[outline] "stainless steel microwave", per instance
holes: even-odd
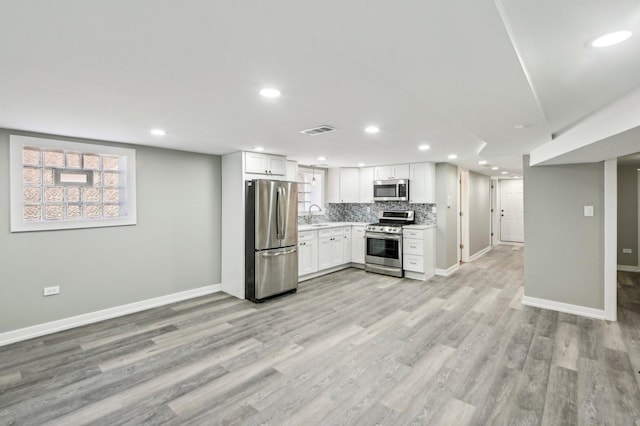
[[[373,197],[374,201],[409,201],[409,179],[400,179],[398,180],[375,180],[373,187]]]

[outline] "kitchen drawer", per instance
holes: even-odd
[[[403,237],[411,239],[412,238],[421,239],[421,241],[424,237],[424,232],[422,229],[403,229]]]
[[[298,232],[298,242],[315,240],[316,236],[316,231],[304,231],[302,232]]]
[[[424,259],[422,256],[410,255],[405,254],[403,257],[403,269],[409,271],[417,272],[422,273],[424,272]]]
[[[357,237],[364,237],[365,231],[364,227],[353,227],[353,231],[352,231],[354,238]]]
[[[340,227],[336,228],[324,229],[318,231],[318,234],[319,238],[332,237],[342,237],[344,230],[343,232],[344,227]]]
[[[351,235],[351,227],[349,226],[347,226],[343,228],[343,231],[344,235]]]
[[[424,252],[423,248],[424,246],[423,240],[413,239],[403,239],[403,250],[405,254],[423,256]]]

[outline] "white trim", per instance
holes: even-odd
[[[640,267],[638,266],[621,265],[617,265],[617,271],[632,272],[640,272]]]
[[[458,168],[458,215],[457,219],[458,225],[458,243],[457,247],[458,257],[457,256],[458,262],[469,262],[469,178],[469,170]],[[464,248],[460,249],[461,244]],[[462,211],[462,216],[459,215]]]
[[[570,304],[549,300],[526,296],[523,295],[522,300],[522,304],[528,306],[546,309],[571,314],[591,318],[603,320],[607,318],[604,310],[591,308],[577,305]]]
[[[640,171],[638,171],[637,176],[637,201],[638,231],[636,248],[640,248]],[[637,263],[639,268],[640,268],[640,250],[637,250],[638,259]]]
[[[17,342],[89,324],[161,306],[214,293],[221,291],[221,284],[215,284],[181,292],[114,307],[49,322],[7,332],[0,333],[0,346],[6,345]]]
[[[352,267],[355,267],[360,269],[364,269],[364,265],[360,264],[347,263],[345,264],[330,268],[321,270],[317,272],[297,277],[299,283],[305,281],[325,275],[342,270]]]
[[[132,149],[91,143],[79,143],[45,138],[31,137],[11,134],[10,139],[10,202],[11,232],[22,232],[67,229],[74,229],[119,226],[136,225],[137,221],[136,196],[136,151]],[[22,150],[28,146],[37,147],[43,149],[57,149],[84,152],[95,152],[99,154],[111,154],[126,158],[126,196],[127,216],[119,218],[109,218],[74,220],[48,221],[25,223],[23,219],[24,191]]]
[[[485,248],[470,256],[469,258],[469,262],[471,262],[479,258],[491,250],[491,248],[493,247],[489,246]]]
[[[617,317],[617,159],[612,159],[604,162],[604,257],[603,261],[604,271],[604,301],[605,319],[612,321],[616,321]]]
[[[501,241],[500,241],[498,244],[498,245],[502,245],[515,246],[524,247],[524,243],[520,242]]]
[[[436,268],[435,273],[435,275],[440,276],[446,276],[450,275],[459,269],[460,265],[457,263],[446,269],[442,269]]]

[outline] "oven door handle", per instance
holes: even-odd
[[[394,240],[399,241],[403,238],[401,234],[391,234],[381,233],[369,232],[365,232],[365,238],[372,238],[390,240]]]

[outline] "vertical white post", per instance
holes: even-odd
[[[617,159],[605,160],[604,167],[604,297],[605,319],[612,321],[617,321]]]

